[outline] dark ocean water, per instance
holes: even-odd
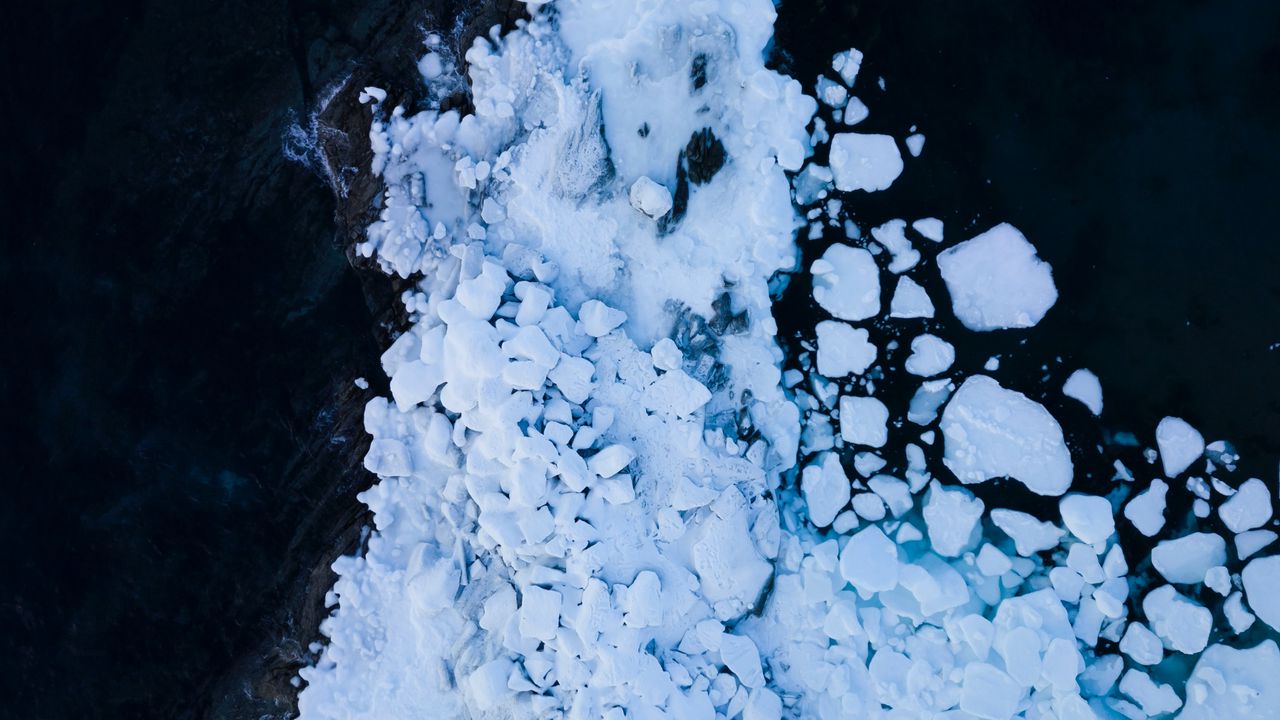
[[[392,40],[408,46],[424,11],[400,2],[129,2],[107,4],[56,2],[25,9],[5,29],[5,108],[18,125],[5,171],[6,251],[0,265],[5,296],[4,448],[10,459],[0,518],[7,549],[0,592],[1,717],[253,717],[288,707],[278,693],[314,629],[315,602],[301,590],[328,585],[327,559],[349,547],[361,516],[353,496],[369,478],[351,467],[361,453],[356,376],[376,377],[375,306],[334,241],[332,195],[314,173],[281,157],[281,136],[327,84]],[[1280,339],[1280,249],[1271,209],[1280,178],[1280,6],[1259,2],[1084,3],[906,2],[785,4],[779,22],[779,64],[809,83],[836,50],[855,45],[866,52],[861,83],[884,75],[888,91],[862,93],[873,112],[862,128],[901,135],[914,123],[927,135],[926,148],[890,191],[858,200],[857,214],[873,223],[903,214],[943,217],[952,239],[1005,220],[1019,226],[1053,265],[1061,298],[1040,327],[958,342],[961,366],[977,367],[988,354],[1006,354],[1000,379],[1051,390],[1078,365],[1098,372],[1106,395],[1105,427],[1136,432],[1147,443],[1160,416],[1178,413],[1211,438],[1231,438],[1244,455],[1243,470],[1275,483],[1280,441]],[[1102,434],[1078,406],[1050,401],[1077,447],[1095,444]],[[814,319],[803,303],[790,301],[779,313],[784,327],[803,331]]]

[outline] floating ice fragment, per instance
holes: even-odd
[[[935,308],[925,289],[909,277],[903,275],[898,280],[891,302],[890,311],[890,317],[897,318],[933,318],[935,313]]]
[[[1121,652],[1130,657],[1135,663],[1146,666],[1155,665],[1163,659],[1163,646],[1159,638],[1140,622],[1130,622],[1119,644]]]
[[[802,473],[801,486],[811,522],[818,527],[828,527],[836,516],[849,503],[851,491],[850,481],[843,469],[838,455],[834,453],[822,453],[817,460],[806,467]]]
[[[918,376],[927,377],[939,374],[947,370],[955,360],[955,351],[951,344],[931,334],[925,333],[914,338],[911,343],[911,354],[903,364],[907,372]]]
[[[860,531],[851,537],[840,554],[839,564],[841,576],[862,594],[869,594],[891,590],[897,585],[899,572],[896,544],[883,533],[879,527],[871,526]]]
[[[1273,628],[1280,631],[1280,554],[1266,557],[1254,558],[1247,564],[1241,574],[1245,597],[1254,614]]]
[[[912,223],[912,228],[924,238],[933,242],[938,243],[942,242],[944,235],[944,223],[939,219],[930,217],[916,220]]]
[[[1175,417],[1165,417],[1158,424],[1156,434],[1158,448],[1165,475],[1171,479],[1182,473],[1198,458],[1203,454],[1205,447],[1203,438],[1198,431],[1182,419]]]
[[[983,502],[962,488],[948,488],[935,481],[930,484],[925,497],[922,513],[927,526],[929,540],[934,551],[943,557],[957,557],[973,546],[979,536],[979,525],[984,509]]]
[[[837,53],[833,56],[831,66],[833,70],[839,74],[846,86],[853,87],[863,59],[863,53],[856,49],[850,49]]]
[[[1012,225],[1003,223],[975,237],[940,253],[937,258],[937,264],[950,294],[954,312],[964,326],[975,331],[1033,327],[1040,321],[1057,300],[1057,293],[1049,264],[1038,257],[1034,246]]]
[[[1093,545],[1103,543],[1114,534],[1115,528],[1113,512],[1110,502],[1104,497],[1074,493],[1066,496],[1060,501],[1059,506],[1063,521],[1069,531],[1083,542]]]
[[[837,189],[844,191],[860,190],[869,192],[887,189],[902,172],[903,162],[896,142],[892,136],[877,134],[839,133],[832,138],[829,158]]]
[[[1271,519],[1272,513],[1271,494],[1265,483],[1255,478],[1250,478],[1239,487],[1236,493],[1219,507],[1219,515],[1225,525],[1234,533],[1240,533],[1258,528]]]
[[[1069,376],[1062,389],[1063,394],[1077,400],[1086,406],[1094,416],[1099,416],[1103,407],[1103,399],[1101,385],[1096,375],[1086,369],[1078,369]]]
[[[919,157],[925,144],[926,135],[919,133],[914,133],[905,138],[905,143],[912,157]]]
[[[725,665],[736,676],[743,685],[749,688],[757,688],[763,686],[764,681],[758,649],[754,641],[744,635],[726,634],[721,637],[719,652]]]
[[[1164,516],[1168,486],[1163,480],[1156,478],[1151,483],[1149,487],[1126,504],[1123,511],[1124,516],[1145,536],[1152,537],[1164,526]]]
[[[1170,686],[1166,684],[1157,684],[1153,682],[1148,674],[1136,669],[1129,669],[1120,681],[1119,687],[1120,691],[1136,701],[1147,716],[1156,716],[1171,712],[1178,709],[1182,704],[1181,700]]]
[[[1235,538],[1235,545],[1239,559],[1243,561],[1273,542],[1277,539],[1277,533],[1269,530],[1253,530],[1238,534]]]
[[[963,483],[970,484],[1001,477],[1015,478],[1035,493],[1042,495],[1062,495],[1070,486],[1074,469],[1060,427],[1045,408],[1020,393],[1003,388],[994,379],[979,375],[966,380],[943,411],[941,427],[945,440],[944,463]]]
[[[1026,513],[1002,508],[992,510],[990,514],[992,522],[1014,540],[1018,554],[1027,557],[1039,552],[1051,549],[1057,545],[1063,534],[1062,530],[1052,523],[1040,521]]]
[[[877,399],[868,397],[842,396],[839,401],[840,417],[840,431],[842,439],[846,442],[874,447],[882,447],[887,440],[888,411],[885,405]]]
[[[964,666],[962,692],[959,703],[960,710],[984,720],[1007,720],[1017,713],[1025,692],[1025,688],[1004,672],[992,665],[981,662],[974,662]]]
[[[1178,716],[1179,720],[1222,720],[1228,718],[1257,718],[1274,717],[1280,705],[1280,683],[1275,682],[1280,676],[1280,649],[1274,640],[1268,639],[1251,648],[1237,648],[1216,644],[1206,649],[1197,662],[1186,683],[1186,706]]]
[[[604,336],[621,325],[627,318],[626,313],[608,306],[598,300],[592,299],[583,303],[579,310],[579,321],[583,327],[583,331],[589,336],[598,338]]]
[[[818,322],[816,329],[817,339],[817,369],[820,374],[828,378],[840,378],[851,374],[862,375],[876,359],[877,347],[869,341],[869,332],[862,328],[854,328],[846,323],[829,320]]]
[[[813,277],[813,296],[816,302],[836,318],[855,321],[867,319],[878,314],[880,310],[880,290],[879,269],[870,253],[864,249],[837,243],[828,248],[822,257],[810,266]]]
[[[1207,571],[1212,567],[1226,563],[1226,545],[1221,537],[1213,533],[1198,532],[1174,539],[1160,541],[1151,553],[1152,565],[1168,581],[1173,583],[1189,584],[1202,582]]]
[[[1152,631],[1163,640],[1168,648],[1184,654],[1198,653],[1205,648],[1212,626],[1212,614],[1204,607],[1180,594],[1170,585],[1163,585],[1151,591],[1143,598],[1142,607]]]
[[[908,270],[915,266],[920,261],[920,253],[914,249],[905,234],[906,222],[900,219],[894,219],[872,229],[871,233],[873,240],[890,252],[892,258],[888,268],[892,273],[899,274]]]

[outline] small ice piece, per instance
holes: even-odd
[[[742,713],[742,720],[781,720],[783,709],[781,698],[771,689],[764,687],[760,687],[751,691]]]
[[[646,570],[638,573],[624,595],[624,600],[619,606],[624,613],[623,624],[628,627],[658,627],[662,625],[662,614],[663,610],[660,578],[652,571]]]
[[[1155,716],[1176,711],[1183,703],[1169,684],[1156,684],[1147,673],[1136,669],[1130,669],[1124,675],[1119,684],[1120,691],[1136,701],[1147,716]]]
[[[896,544],[876,526],[870,526],[853,535],[840,553],[839,562],[841,576],[863,595],[891,590],[898,584],[899,564]]]
[[[955,357],[954,347],[949,343],[931,334],[925,333],[914,338],[911,343],[911,354],[903,364],[908,373],[923,377],[928,377],[940,374],[948,369],[954,361]]]
[[[848,99],[848,89],[845,87],[825,76],[820,75],[815,86],[817,96],[822,102],[832,108],[837,109],[844,107]]]
[[[852,48],[838,53],[833,56],[831,66],[833,70],[839,74],[846,86],[853,87],[863,59],[863,52]]]
[[[938,409],[949,397],[954,387],[950,380],[944,378],[924,382],[912,397],[909,404],[908,413],[908,421],[923,426],[932,422],[936,418]]]
[[[890,317],[907,319],[912,318],[934,318],[935,308],[925,289],[910,277],[902,276],[898,280],[890,305]]]
[[[543,641],[549,641],[555,638],[559,624],[562,599],[561,593],[536,586],[528,586],[522,589],[523,598],[519,609],[518,620],[519,630],[522,636]]]
[[[629,448],[623,445],[615,444],[602,449],[590,458],[587,462],[589,469],[602,478],[610,478],[622,471],[635,459],[635,453]]]
[[[1146,666],[1155,665],[1163,660],[1163,646],[1159,638],[1140,622],[1130,622],[1119,644],[1121,652],[1130,657],[1135,663]]]
[[[920,253],[913,248],[905,233],[906,223],[903,219],[894,219],[872,229],[871,233],[873,240],[890,252],[892,259],[887,268],[893,273],[899,274],[908,270],[915,266],[920,260]]]
[[[845,377],[850,374],[862,375],[876,359],[877,347],[870,342],[868,329],[854,328],[847,323],[825,319],[816,325],[817,343],[817,370],[822,376],[833,379]]]
[[[1175,417],[1165,417],[1159,422],[1156,432],[1157,443],[1165,475],[1172,479],[1184,471],[1203,454],[1205,447],[1203,438],[1198,431],[1182,419]]]
[[[864,249],[837,243],[827,249],[821,258],[813,263],[810,269],[813,276],[813,296],[818,305],[838,319],[857,321],[870,318],[880,313],[880,288],[879,269],[870,253]]]
[[[758,648],[752,639],[743,635],[728,633],[722,636],[720,642],[720,652],[721,658],[725,665],[739,680],[743,685],[749,688],[757,688],[764,685],[764,680]]]
[[[1026,689],[1006,673],[992,665],[982,662],[972,662],[965,666],[959,706],[962,711],[983,720],[1007,720],[1017,713]]]
[[[1037,256],[1035,247],[1012,225],[1004,223],[940,253],[936,261],[951,297],[954,312],[963,325],[971,330],[978,331],[1032,327],[1040,321],[1057,300],[1057,294],[1050,265]]]
[[[849,479],[845,473],[837,453],[826,452],[821,454],[816,461],[806,466],[802,474],[801,486],[811,522],[817,527],[828,527],[837,515],[850,501],[851,487]]]
[[[598,338],[606,335],[613,330],[623,324],[627,318],[626,313],[608,306],[598,300],[591,299],[583,303],[579,310],[579,321],[583,327],[583,331],[589,336]]]
[[[1252,559],[1245,567],[1241,574],[1245,597],[1254,614],[1273,628],[1280,631],[1280,554]]]
[[[964,488],[948,488],[933,480],[926,494],[922,513],[927,526],[929,540],[934,551],[943,557],[957,557],[972,547],[979,537],[979,523],[984,510],[984,503]]]
[[[986,577],[998,577],[1012,570],[1012,562],[1006,555],[993,545],[986,542],[980,549],[976,561],[978,569]]]
[[[868,397],[842,396],[839,401],[841,438],[846,442],[875,447],[882,447],[887,440],[888,411],[885,405],[877,399]]]
[[[1018,392],[1005,389],[990,377],[978,375],[966,380],[943,411],[941,427],[945,440],[944,463],[962,483],[971,484],[1001,477],[1013,477],[1037,494],[1054,496],[1063,494],[1072,484],[1073,466],[1060,426],[1044,407]]]
[[[1280,648],[1273,639],[1267,639],[1251,648],[1235,648],[1217,643],[1206,650],[1199,658],[1186,683],[1186,706],[1178,716],[1179,720],[1220,720],[1240,718],[1275,718],[1280,707],[1280,683],[1275,682],[1280,675]]]
[[[681,368],[683,363],[683,354],[673,340],[669,338],[663,338],[654,344],[650,352],[655,368],[665,371],[671,371]]]
[[[702,384],[679,368],[665,373],[645,389],[643,397],[644,408],[652,412],[674,415],[683,418],[689,416],[704,406],[712,397],[711,392]]]
[[[1151,553],[1151,561],[1156,570],[1169,582],[1185,584],[1201,583],[1208,569],[1226,563],[1226,545],[1221,537],[1213,533],[1198,532],[1174,539],[1160,541]]]
[[[1250,478],[1239,487],[1236,493],[1219,507],[1219,515],[1225,525],[1234,533],[1240,533],[1258,528],[1270,520],[1273,512],[1270,492],[1265,483],[1256,478]]]
[[[926,136],[921,133],[913,133],[905,138],[905,144],[912,157],[919,157],[925,144]]]
[[[1015,547],[1019,555],[1029,557],[1036,553],[1054,548],[1058,543],[1063,534],[1062,530],[1052,523],[1040,521],[1027,513],[1002,508],[993,510],[990,514],[992,522],[1014,540]]]
[[[1233,631],[1237,634],[1241,634],[1247,631],[1256,620],[1255,616],[1244,608],[1242,592],[1236,591],[1229,595],[1223,605],[1223,612]]]
[[[666,187],[645,176],[641,176],[632,185],[629,192],[630,205],[651,218],[659,218],[667,214],[673,207],[672,195]]]
[[[579,357],[563,356],[553,370],[549,372],[548,377],[561,392],[566,400],[575,403],[583,403],[590,394],[595,367],[590,361]]]
[[[1225,597],[1231,592],[1231,580],[1230,575],[1226,567],[1220,565],[1211,568],[1205,573],[1204,580],[1205,585],[1219,594]]]
[[[802,205],[809,205],[826,196],[831,186],[833,177],[828,167],[810,163],[806,165],[793,182],[796,203]]]
[[[1243,561],[1273,542],[1277,539],[1277,533],[1269,530],[1253,530],[1238,534],[1235,538],[1235,544],[1238,558]]]
[[[1101,386],[1097,376],[1087,369],[1078,369],[1069,376],[1062,389],[1063,394],[1077,400],[1086,406],[1093,415],[1097,416],[1101,414],[1103,407],[1103,399]]]
[[[843,110],[843,122],[847,125],[852,126],[857,124],[866,119],[869,115],[869,109],[863,101],[855,96],[849,98]]]
[[[939,219],[930,217],[916,220],[912,224],[913,229],[926,239],[939,244],[944,238],[944,223]]]
[[[895,139],[889,135],[877,134],[839,133],[832,137],[829,153],[829,159],[837,189],[847,192],[857,190],[869,192],[887,189],[897,178],[903,170],[903,162]]]
[[[1145,536],[1152,537],[1164,526],[1164,516],[1168,486],[1163,480],[1155,478],[1149,487],[1124,506],[1123,515]]]
[[[1063,497],[1059,505],[1064,524],[1069,531],[1083,542],[1092,545],[1103,543],[1111,537],[1115,530],[1114,516],[1110,502],[1104,497],[1074,493]]]
[[[1148,593],[1142,600],[1142,607],[1152,631],[1165,642],[1166,647],[1183,654],[1196,654],[1205,648],[1212,626],[1212,615],[1209,610],[1179,593],[1170,585],[1162,585]]]

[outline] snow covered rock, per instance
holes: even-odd
[[[651,218],[659,218],[665,215],[672,209],[673,202],[670,190],[646,176],[641,176],[632,185],[629,192],[630,205]]]
[[[978,331],[1031,327],[1039,322],[1056,301],[1057,295],[1050,266],[1038,257],[1035,249],[1017,229],[1006,222],[938,254],[937,264],[950,294],[955,315],[968,329]]]

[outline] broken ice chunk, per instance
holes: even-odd
[[[911,354],[905,362],[904,366],[908,373],[923,377],[927,377],[939,374],[947,370],[954,361],[955,357],[954,347],[949,343],[931,334],[925,333],[914,338],[911,343]]]
[[[1159,638],[1140,622],[1130,622],[1119,645],[1121,652],[1128,656],[1136,663],[1147,666],[1154,665],[1160,662],[1163,658],[1163,646]]]
[[[1057,300],[1057,293],[1049,264],[1038,257],[1034,246],[1012,225],[1003,223],[975,237],[940,253],[936,261],[951,297],[954,312],[964,326],[975,331],[1033,327],[1040,321]]]
[[[722,636],[719,649],[721,658],[725,665],[739,680],[743,685],[749,688],[757,688],[764,685],[764,679],[758,649],[754,641],[745,636],[730,633]]]
[[[1129,669],[1118,684],[1120,691],[1136,701],[1147,716],[1156,716],[1171,712],[1181,707],[1182,702],[1170,685],[1164,684],[1157,685],[1148,674],[1136,669]]]
[[[965,485],[1002,477],[1014,478],[1039,495],[1061,495],[1071,486],[1073,465],[1059,425],[1044,407],[1018,392],[1005,389],[989,377],[978,375],[967,379],[944,409],[941,426],[945,440],[944,463]]]
[[[614,444],[600,450],[588,460],[588,466],[592,472],[603,478],[610,478],[622,471],[635,459],[635,454],[630,448],[618,444]]]
[[[863,59],[863,52],[852,48],[835,54],[832,59],[831,68],[839,74],[845,85],[852,87],[855,81]]]
[[[1092,545],[1103,543],[1113,535],[1115,529],[1113,512],[1109,501],[1104,497],[1074,493],[1064,497],[1059,504],[1061,514],[1065,525],[1070,532],[1085,543]]]
[[[820,259],[814,262],[811,267],[814,300],[824,309],[836,318],[855,321],[867,319],[878,314],[880,310],[880,289],[879,270],[874,259],[867,250],[837,243],[828,248]]]
[[[1168,582],[1187,584],[1202,582],[1209,568],[1226,563],[1226,546],[1224,540],[1216,534],[1200,532],[1173,539],[1160,541],[1151,553],[1152,565]]]
[[[1257,616],[1273,628],[1280,631],[1280,554],[1251,559],[1241,574],[1245,596],[1250,607]]]
[[[912,157],[919,157],[924,147],[926,138],[924,134],[920,133],[914,133],[905,138],[905,143]]]
[[[942,242],[944,235],[944,223],[939,219],[930,217],[916,220],[912,224],[912,228],[922,236],[931,241],[937,243]]]
[[[882,447],[887,440],[888,411],[885,405],[877,399],[868,397],[842,396],[839,401],[840,417],[840,432],[843,440],[850,443],[875,447]]]
[[[846,323],[830,320],[823,320],[816,325],[817,343],[817,369],[820,374],[829,378],[840,378],[851,374],[862,375],[876,359],[877,347],[869,341],[869,332],[862,328],[854,328]]]
[[[1239,560],[1245,560],[1277,539],[1277,533],[1269,530],[1253,530],[1238,534],[1235,538],[1235,544]]]
[[[897,586],[899,571],[896,544],[883,533],[879,527],[871,526],[860,531],[851,537],[840,554],[839,565],[842,577],[863,595],[890,590]]]
[[[1124,506],[1123,515],[1144,535],[1148,537],[1154,536],[1164,526],[1164,516],[1168,486],[1163,480],[1157,478],[1153,480],[1149,487]]]
[[[1250,478],[1239,487],[1236,493],[1219,507],[1219,515],[1225,525],[1234,533],[1240,533],[1260,527],[1272,517],[1272,506],[1270,492],[1265,483],[1255,478]]]
[[[520,634],[527,638],[532,638],[546,642],[554,638],[558,629],[562,598],[561,593],[536,586],[528,586],[522,589],[522,600],[518,613]]]
[[[959,703],[960,709],[966,713],[984,720],[1007,720],[1017,713],[1025,692],[1025,688],[1007,674],[994,666],[984,662],[972,662],[964,667],[962,691]]]
[[[1151,591],[1143,598],[1142,607],[1152,631],[1163,640],[1170,649],[1185,654],[1196,654],[1205,648],[1212,626],[1212,613],[1194,601],[1180,594],[1170,585],[1163,585]]]
[[[889,251],[892,257],[888,269],[895,274],[899,274],[914,267],[920,261],[920,253],[914,249],[905,234],[906,222],[900,219],[894,219],[872,229],[871,234],[875,241]]]
[[[962,488],[948,488],[933,480],[926,494],[922,513],[926,523],[930,542],[935,552],[944,557],[957,557],[973,546],[979,536],[979,524],[984,508],[983,502]]]
[[[1256,718],[1273,717],[1280,704],[1280,683],[1275,682],[1280,675],[1280,649],[1274,640],[1268,639],[1251,648],[1235,648],[1217,643],[1203,652],[1186,683],[1186,706],[1178,716],[1179,720],[1224,720],[1228,718]]]
[[[898,280],[891,302],[890,311],[890,317],[897,318],[934,318],[935,310],[933,304],[925,289],[909,277],[902,276]]]
[[[1096,375],[1086,369],[1078,369],[1069,376],[1062,389],[1063,394],[1077,400],[1086,406],[1094,416],[1099,416],[1103,407],[1103,401],[1101,385]]]
[[[602,337],[621,325],[627,318],[626,313],[608,306],[598,300],[592,299],[583,303],[579,310],[579,321],[582,325],[585,333],[592,337]]]
[[[1172,479],[1188,468],[1192,463],[1203,454],[1205,447],[1203,438],[1198,431],[1182,419],[1175,417],[1165,417],[1159,422],[1156,432],[1157,443],[1165,475]]]
[[[1052,523],[1040,521],[1026,513],[1002,508],[991,511],[990,516],[994,524],[1014,540],[1018,554],[1027,557],[1039,552],[1051,549],[1057,545],[1063,534],[1062,530]]]
[[[629,192],[629,198],[631,206],[651,218],[659,218],[667,214],[673,207],[672,195],[666,187],[645,176],[641,176],[632,185]]]
[[[895,139],[889,135],[875,134],[839,133],[831,139],[829,159],[837,189],[844,191],[860,190],[869,192],[887,189],[902,172],[903,162]]]
[[[668,414],[683,418],[688,416],[704,406],[711,398],[711,392],[702,384],[679,368],[665,373],[654,382],[644,391],[643,402],[646,409],[652,412]]]
[[[804,469],[801,480],[801,487],[811,522],[818,527],[826,527],[830,525],[838,513],[848,504],[850,497],[850,482],[841,465],[839,456],[834,453],[824,453]]]

